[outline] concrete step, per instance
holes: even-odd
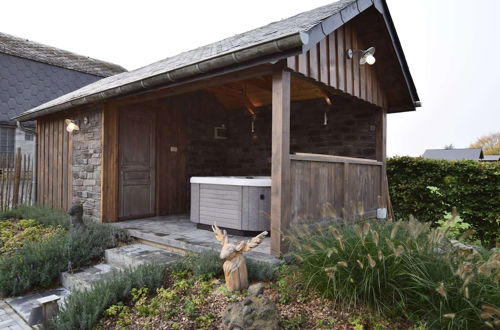
[[[98,264],[93,266],[72,272],[65,272],[61,274],[61,280],[63,287],[70,291],[75,290],[79,290],[90,289],[94,283],[110,278],[117,272],[123,271],[118,267],[112,265],[106,264]]]
[[[180,258],[179,254],[174,253],[152,246],[144,244],[133,244],[125,246],[106,250],[105,253],[105,259],[107,263],[113,266],[123,268],[134,268],[142,264],[149,263],[167,264],[175,261]]]
[[[61,299],[57,302],[61,307],[65,299],[70,293],[67,289],[61,287],[61,288],[54,289],[32,293],[27,294],[22,296],[14,297],[5,299],[5,301],[16,313],[20,315],[25,322],[28,322],[32,309],[39,306],[38,299],[44,298],[53,295],[58,295]]]
[[[159,247],[177,254],[184,255],[192,253],[200,253],[210,251],[220,253],[221,245],[210,235],[211,242],[204,239],[194,238],[190,239],[182,236],[181,235],[171,234],[164,236],[158,235],[158,233],[152,233],[139,230],[134,230],[128,229],[129,234],[137,240],[145,244]],[[256,262],[266,263],[273,266],[279,266],[280,260],[269,254],[260,251],[257,249],[245,253],[245,257]],[[236,241],[238,240],[230,236],[230,241]],[[240,239],[247,240],[251,238],[242,238]]]

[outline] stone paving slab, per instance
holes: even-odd
[[[23,330],[32,329],[16,312],[16,311],[3,300],[0,300],[0,329],[11,330]]]
[[[39,306],[37,300],[41,298],[47,297],[51,295],[56,295],[62,298],[58,301],[59,307],[70,293],[70,292],[64,288],[58,288],[56,289],[50,290],[33,293],[22,296],[15,297],[6,299],[6,303],[13,309],[27,322],[29,319],[30,314],[32,309]]]
[[[145,244],[133,244],[125,246],[106,250],[105,253],[105,258],[106,262],[116,267],[129,268],[134,268],[142,264],[148,263],[167,264],[179,259],[179,255]]]
[[[196,228],[196,224],[190,222],[188,216],[170,216],[166,217],[156,217],[118,222],[111,224],[117,227],[127,230],[131,236],[138,238],[142,240],[185,251],[198,253],[209,250],[220,251],[221,246],[215,239],[213,232]],[[251,251],[245,254],[246,257],[260,262],[266,262],[272,264],[278,264],[280,260],[270,255],[270,240],[267,236],[260,245]],[[249,240],[249,237],[245,237],[233,235],[228,235],[231,241]]]
[[[61,280],[63,287],[69,290],[81,290],[90,289],[94,283],[110,278],[117,272],[123,271],[119,268],[108,264],[98,264],[93,266],[72,272],[65,272],[61,274]]]

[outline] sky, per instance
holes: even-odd
[[[423,106],[416,111],[388,115],[387,151],[389,156],[400,155],[420,156],[426,149],[443,147],[452,143],[456,148],[464,148],[481,136],[500,131],[500,104],[497,100],[500,93],[500,46],[497,14],[500,10],[500,0],[478,0],[474,2],[463,0],[387,0],[404,51]],[[289,16],[330,3],[332,0],[261,0],[245,1],[225,0],[203,1],[186,0],[180,1],[127,0],[45,1],[3,0],[1,7],[0,31],[81,54],[119,64],[130,70],[162,59]]]

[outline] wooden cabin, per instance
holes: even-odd
[[[282,249],[282,232],[302,219],[323,219],[330,216],[323,212],[326,204],[340,217],[347,218],[356,215],[373,216],[378,207],[387,206],[388,198],[385,170],[387,114],[412,110],[421,105],[385,0],[343,0],[168,58],[145,67],[101,80],[23,113],[17,120],[37,122],[37,200],[39,204],[66,210],[73,203],[82,202],[86,215],[103,222],[182,214],[189,214],[192,195],[189,178],[220,176],[270,176],[270,222],[272,255],[279,256]],[[80,128],[70,134],[67,119]]]

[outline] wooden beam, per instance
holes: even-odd
[[[204,89],[206,90],[217,94],[218,93],[225,94],[229,96],[239,100],[252,116],[256,116],[256,111],[255,107],[243,90],[238,90],[238,89],[226,86],[218,86],[216,87],[211,87]]]
[[[387,207],[389,200],[389,194],[387,188],[386,163],[386,143],[387,121],[387,109],[379,109],[379,117],[376,130],[376,160],[382,163],[381,172],[380,192],[382,204],[384,204],[379,207]]]
[[[273,74],[272,115],[272,158],[271,173],[272,177],[271,200],[271,252],[273,256],[280,257],[283,251],[282,246],[282,232],[288,228],[290,217],[290,207],[289,203],[290,187],[290,102],[290,90],[291,76],[289,71],[281,70]]]
[[[113,99],[117,105],[122,105],[140,103],[186,93],[201,89],[239,81],[250,78],[258,77],[272,73],[272,66],[268,65],[263,65],[235,72],[215,75],[193,79],[193,80],[176,83],[163,87],[147,90],[142,93],[138,93],[128,96],[120,96]]]

